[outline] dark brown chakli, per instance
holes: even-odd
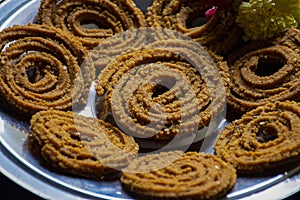
[[[144,15],[140,9],[136,7],[135,3],[131,0],[70,0],[43,0],[41,1],[36,21],[38,23],[57,27],[73,35],[89,49],[96,47],[103,39],[113,36],[114,34],[122,32],[132,28],[145,27],[146,23]]]
[[[94,66],[85,48],[76,40],[71,36],[60,30],[53,27],[42,25],[28,24],[30,25],[17,25],[7,28],[0,32],[0,50],[0,68],[1,72],[0,77],[0,93],[2,101],[8,105],[8,107],[22,115],[31,115],[39,111],[51,108],[61,110],[68,110],[76,103],[85,104],[88,92],[95,75],[95,71]]]
[[[277,44],[281,45],[286,46],[293,50],[297,53],[300,54],[300,30],[295,28],[289,28],[284,34],[283,36],[276,39],[274,43]]]
[[[230,112],[234,112],[242,114],[252,109],[270,102],[290,100],[296,101],[300,101],[300,58],[299,49],[295,48],[294,49],[284,45],[278,44],[273,46],[267,47],[252,51],[239,58],[230,69],[230,78],[231,82],[230,89],[230,94],[227,101],[229,110]]]
[[[244,43],[241,47],[237,48],[227,56],[226,60],[227,60],[229,66],[233,66],[236,61],[240,58],[249,53],[253,51],[261,49],[278,45],[287,47],[293,51],[298,54],[300,53],[300,30],[295,28],[288,28],[281,36],[269,40],[257,41],[251,41],[251,40]]]
[[[40,152],[43,157],[51,166],[64,173],[91,178],[100,179],[107,179],[116,178],[121,170],[129,164],[129,162],[137,156],[139,148],[137,144],[131,136],[126,135],[118,129],[110,124],[104,122],[95,118],[85,117],[73,112],[68,112],[53,110],[37,112],[32,118],[30,122],[30,133],[32,137],[36,139],[41,146]]]
[[[243,30],[235,23],[236,14],[231,3],[225,2],[221,3],[221,4],[216,1],[206,1],[184,0],[154,0],[151,6],[149,6],[145,15],[148,24],[152,27],[162,27],[178,31],[200,43],[202,45],[208,47],[218,54],[224,55],[231,51],[244,41],[242,41]],[[205,19],[204,17],[207,10],[212,8],[213,6],[217,6],[218,8],[216,13],[209,19]]]
[[[239,119],[234,121],[222,130],[215,145],[215,154],[225,161],[232,164],[236,168],[239,173],[256,173],[287,164],[300,159],[300,104],[292,101],[288,101],[284,102],[278,102],[266,104],[248,112]]]
[[[124,169],[120,180],[125,188],[138,195],[142,195],[144,199],[162,198],[171,199],[216,199],[223,196],[234,186],[236,179],[236,173],[234,168],[220,159],[213,155],[195,152],[189,152],[185,153],[178,151],[171,151],[157,154],[151,154],[139,158],[130,163],[128,167]]]

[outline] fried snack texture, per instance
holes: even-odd
[[[219,111],[217,106],[223,105],[222,103],[212,106],[212,99],[218,89],[221,90],[217,85],[211,84],[211,89],[202,75],[211,73],[211,79],[217,82],[220,80],[219,72],[211,70],[209,66],[215,66],[214,60],[206,53],[201,61],[202,72],[198,71],[189,60],[183,57],[193,57],[193,54],[185,55],[179,53],[189,52],[181,42],[182,47],[177,47],[178,41],[175,40],[171,41],[165,41],[167,45],[161,45],[160,42],[150,44],[149,48],[135,51],[119,56],[105,68],[99,76],[97,84],[96,91],[101,101],[101,107],[97,109],[99,118],[104,119],[111,113],[122,130],[141,138],[151,138],[159,140],[168,140],[178,135],[184,136],[195,133],[200,129],[209,125],[213,112]],[[171,47],[157,48],[156,43],[158,46],[167,46],[174,43],[174,49],[178,54],[172,52]]]
[[[29,24],[27,25],[17,25],[7,28],[0,32],[0,38],[1,42],[0,47],[0,68],[1,72],[0,77],[0,94],[3,102],[8,105],[11,109],[25,116],[31,115],[42,110],[46,110],[51,108],[59,110],[69,110],[75,103],[86,104],[87,93],[95,76],[95,71],[94,66],[85,48],[71,36],[56,28],[43,25]]]
[[[136,194],[141,195],[146,199],[156,198],[161,199],[216,199],[223,196],[232,188],[235,183],[236,177],[235,169],[230,165],[213,155],[195,152],[189,152],[185,153],[178,151],[170,151],[144,156],[135,160],[126,168],[122,171],[121,181],[124,187]]]
[[[147,46],[157,41],[163,41],[173,39],[178,39],[187,40],[188,37],[185,36],[176,31],[168,29],[163,28],[143,27],[139,27],[141,28],[136,28],[128,30],[118,34],[116,34],[111,37],[101,41],[95,48],[89,50],[89,54],[94,61],[97,71],[101,71],[104,68],[114,59],[118,56],[122,54],[128,53],[131,51],[137,50],[143,48],[152,48]]]
[[[269,102],[282,101],[288,100],[295,101],[299,101],[300,95],[300,54],[287,46],[279,45],[268,47],[252,51],[238,59],[230,69],[231,80],[230,93],[227,103],[231,112],[244,113]]]
[[[193,39],[203,45],[211,49],[216,53],[221,55],[225,55],[239,45],[242,41],[242,30],[235,21],[235,13],[231,4],[227,2],[209,1],[181,0],[154,0],[147,10],[146,17],[147,23],[152,27],[162,27],[178,31]],[[214,6],[218,6],[218,11],[208,19],[204,18],[205,12]]]
[[[216,155],[225,161],[232,164],[237,169],[238,173],[256,173],[261,172],[281,166],[300,159],[300,107],[299,103],[290,101],[278,102],[266,104],[248,112],[239,119],[234,121],[222,130],[214,147]]]
[[[113,35],[133,28],[146,27],[146,23],[143,12],[138,8],[132,0],[73,0],[69,1],[65,0],[60,1],[56,0],[41,0],[36,22],[40,24],[44,24],[57,27],[72,34],[79,40],[89,49],[96,47],[100,41]]]
[[[98,180],[115,178],[119,175],[119,171],[126,167],[130,161],[136,157],[138,152],[139,148],[132,137],[126,135],[118,129],[109,124],[95,118],[85,117],[70,111],[67,112],[54,110],[37,112],[30,121],[30,132],[32,137],[36,139],[41,147],[40,151],[43,158],[53,167],[59,171],[77,176],[98,179]]]

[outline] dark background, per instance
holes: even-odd
[[[1,199],[4,200],[42,200],[42,199],[28,191],[22,187],[12,181],[2,174],[0,174],[0,189]]]

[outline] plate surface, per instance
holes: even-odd
[[[119,181],[96,181],[67,176],[49,170],[40,160],[38,155],[36,155],[31,151],[27,141],[29,125],[26,123],[18,120],[3,111],[3,106],[0,105],[0,156],[1,160],[0,167],[1,172],[20,185],[34,193],[46,199],[92,199],[96,198],[107,199],[132,199],[123,189]],[[235,199],[240,198],[251,199],[255,199],[260,197],[264,199],[281,199],[300,191],[300,166],[295,166],[282,174],[278,174],[273,176],[257,177],[239,177],[234,188],[226,197],[226,199]],[[39,0],[7,0],[0,3],[0,30],[15,24],[26,24],[33,21],[39,6]],[[136,1],[138,6],[143,10],[150,1]]]

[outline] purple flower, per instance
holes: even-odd
[[[208,9],[205,13],[205,17],[208,19],[210,19],[210,17],[216,13],[217,9],[217,7],[215,6],[211,7],[213,8]]]

